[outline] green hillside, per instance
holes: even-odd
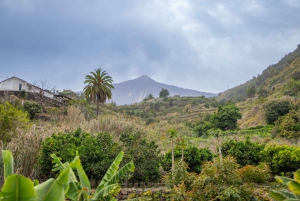
[[[300,46],[299,44],[296,50],[284,56],[277,64],[271,65],[266,69],[262,73],[262,74],[257,76],[243,84],[240,85],[226,91],[217,97],[218,100],[231,100],[237,102],[247,99],[247,90],[250,86],[254,86],[258,95],[262,97],[270,96],[275,97],[286,95],[298,97],[300,89],[299,85],[300,73]]]

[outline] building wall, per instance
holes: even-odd
[[[42,89],[27,83],[27,82],[16,78],[12,78],[7,80],[6,80],[0,83],[0,90],[3,91],[7,90],[10,91],[19,91],[20,89],[20,84],[22,85],[21,88],[21,90],[24,90],[28,92],[38,93],[43,95],[49,98],[54,98],[54,97],[53,93],[48,92],[43,90]]]
[[[22,86],[21,90],[29,91],[28,90],[27,82],[20,80],[16,78],[11,78],[13,79],[9,79],[0,83],[0,90],[4,90],[19,91],[19,84],[23,85]]]

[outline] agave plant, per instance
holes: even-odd
[[[31,181],[30,179],[18,174],[14,174],[13,165],[13,157],[11,152],[7,150],[2,150],[2,156],[4,164],[4,172],[5,182],[0,193],[0,200],[9,201],[65,201],[65,197],[71,200],[84,201],[113,201],[117,199],[115,197],[121,188],[118,182],[129,173],[134,171],[134,165],[132,161],[128,163],[120,169],[119,168],[120,162],[122,161],[124,153],[120,152],[108,170],[95,191],[92,191],[90,183],[80,161],[79,156],[76,156],[72,162],[62,163],[60,159],[54,154],[51,155],[56,166],[53,170],[55,171],[59,171],[59,176],[55,179],[51,178],[41,184],[37,181]],[[79,182],[75,175],[73,169],[76,169],[79,178]],[[150,198],[139,198],[133,200],[147,200]]]
[[[288,177],[277,176],[275,177],[277,181],[287,186],[287,189],[281,190],[274,190],[270,192],[270,194],[275,200],[280,201],[300,201],[300,169],[296,171],[294,175],[294,179],[286,178]]]

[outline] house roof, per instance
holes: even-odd
[[[1,83],[11,79],[17,79],[21,81],[28,83],[27,84],[37,88],[41,90],[45,91],[49,93],[53,93],[52,94],[54,93],[49,90],[43,89],[37,86],[27,82],[28,81],[26,81],[15,76],[14,76],[10,78],[8,78],[0,82]]]

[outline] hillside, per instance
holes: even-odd
[[[300,45],[298,45],[297,49],[290,53],[284,56],[277,64],[271,65],[263,71],[261,75],[255,76],[250,80],[245,83],[228,90],[224,92],[216,98],[219,100],[226,100],[239,101],[247,99],[247,90],[251,85],[255,86],[257,94],[265,97],[269,96],[276,97],[284,95],[290,95],[295,96],[299,95],[292,92],[288,92],[287,85],[291,79],[295,80],[297,81],[300,77]]]
[[[194,90],[186,89],[171,85],[169,85],[157,82],[154,80],[145,75],[144,75],[135,79],[126,81],[121,83],[114,84],[115,89],[112,91],[113,95],[113,100],[117,105],[121,105],[134,103],[143,101],[143,99],[148,95],[153,93],[154,97],[158,97],[160,92],[162,88],[164,88],[168,90],[171,96],[177,95],[182,96],[200,96],[204,95],[206,97],[212,97],[217,95],[212,93],[201,92]]]

